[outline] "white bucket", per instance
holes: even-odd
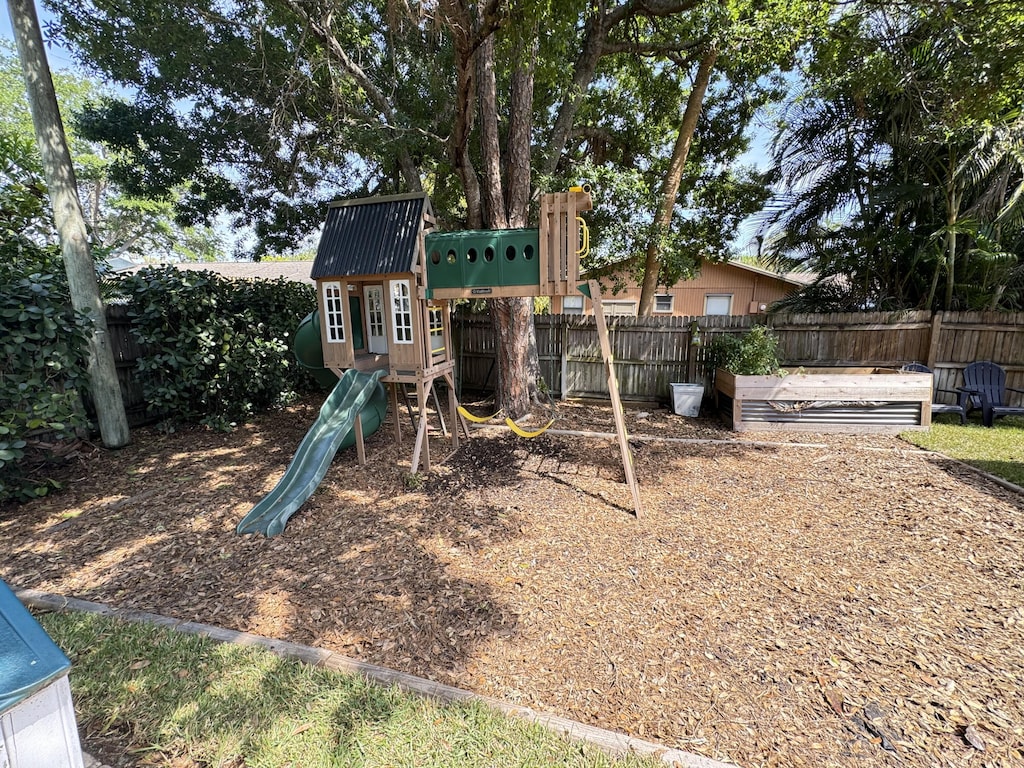
[[[673,403],[673,410],[675,414],[690,417],[698,417],[701,403],[703,398],[704,388],[701,384],[671,383]]]

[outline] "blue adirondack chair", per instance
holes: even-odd
[[[932,415],[951,413],[959,415],[961,425],[966,424],[966,416],[967,412],[966,403],[967,395],[961,392],[937,387],[936,375],[931,369],[920,363],[915,363],[903,365],[902,370],[909,372],[927,373],[933,375],[933,396],[931,406]],[[955,403],[938,402],[936,398],[940,392],[952,395],[957,399]]]
[[[967,395],[967,411],[980,407],[983,412],[983,422],[985,426],[992,427],[995,418],[1010,415],[1024,415],[1024,406],[1013,406],[1008,403],[1006,397],[1008,391],[1024,394],[1024,390],[1006,386],[1006,374],[1004,369],[997,364],[987,361],[970,363],[963,372],[964,386],[959,390]]]

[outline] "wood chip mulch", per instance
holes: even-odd
[[[390,422],[368,440],[368,464],[358,467],[353,450],[340,453],[319,489],[276,539],[235,535],[234,526],[283,473],[319,406],[312,399],[225,434],[195,429],[169,434],[136,429],[132,446],[114,453],[86,446],[57,473],[68,490],[22,507],[0,507],[0,576],[15,588],[30,588],[321,646],[356,658],[743,766],[1024,766],[1024,498],[948,460],[915,449],[895,437],[728,433],[713,419],[684,419],[656,407],[626,407],[630,434],[735,441],[727,443],[633,441],[645,515],[635,519],[615,440],[549,433],[526,441],[501,428],[476,430],[463,448],[428,476],[409,476],[413,434],[405,414],[404,444],[395,446]],[[567,403],[557,406],[557,429],[612,432],[615,427],[607,404]],[[432,456],[445,456],[447,443],[434,435]]]

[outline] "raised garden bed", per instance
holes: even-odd
[[[785,429],[824,432],[899,432],[907,429],[928,428],[931,420],[932,375],[902,372],[894,368],[856,367],[802,368],[785,376],[735,375],[722,369],[716,370],[715,391],[719,411],[734,431]]]

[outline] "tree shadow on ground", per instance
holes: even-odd
[[[69,468],[68,493],[0,512],[0,531],[10,547],[0,572],[12,585],[68,594],[75,597],[324,647],[392,668],[437,679],[457,674],[478,643],[515,632],[516,617],[483,582],[450,572],[448,554],[514,536],[518,530],[514,511],[462,500],[458,484],[437,493],[409,487],[408,462],[412,443],[394,444],[389,421],[367,441],[368,465],[359,467],[353,450],[341,451],[317,492],[290,521],[285,533],[272,539],[235,535],[235,524],[283,473],[316,409],[305,407],[245,426],[229,436],[197,429],[170,434],[139,430],[133,445],[119,452],[97,452]],[[513,469],[497,465],[487,482],[511,482]]]

